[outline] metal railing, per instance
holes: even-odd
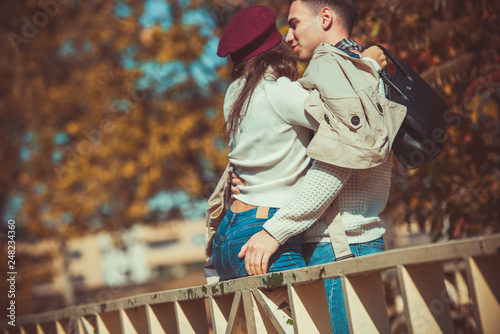
[[[391,323],[386,301],[387,290],[382,279],[392,272],[403,303],[403,322],[408,333],[454,333],[453,314],[451,309],[449,280],[445,279],[446,267],[453,267],[455,291],[465,294],[474,311],[473,324],[478,333],[500,333],[500,235],[495,235],[387,251],[382,253],[333,263],[289,271],[249,277],[212,284],[177,290],[145,294],[101,303],[72,307],[61,310],[17,318],[15,328],[4,323],[1,328],[5,334],[22,333],[67,333],[97,334],[110,333],[259,333],[331,333],[331,328],[323,280],[340,277],[342,283],[349,324],[351,333],[391,333]]]

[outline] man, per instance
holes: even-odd
[[[286,39],[302,61],[311,60],[303,78],[299,80],[305,88],[311,90],[311,94],[305,104],[306,111],[316,118],[320,124],[318,131],[308,147],[308,155],[315,160],[303,179],[297,192],[274,216],[264,224],[264,230],[256,234],[242,247],[239,257],[245,257],[246,270],[250,275],[266,273],[269,257],[289,238],[305,231],[303,240],[304,257],[308,265],[316,265],[335,261],[338,248],[334,251],[330,238],[332,231],[333,222],[340,222],[341,234],[346,238],[353,256],[359,256],[381,252],[384,248],[382,236],[385,232],[385,225],[378,215],[384,208],[389,195],[391,172],[390,146],[405,115],[406,109],[370,92],[369,77],[378,79],[355,54],[363,49],[349,37],[357,16],[357,8],[354,0],[329,0],[321,1],[291,0],[288,19],[289,29]],[[341,285],[339,279],[324,280],[334,333],[349,333]],[[371,99],[364,98],[354,86],[354,80],[362,84]],[[244,183],[233,177],[233,185],[241,185],[239,190],[233,189],[234,194],[244,190]]]

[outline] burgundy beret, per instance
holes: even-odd
[[[224,57],[230,54],[232,63],[236,64],[249,59],[270,49],[277,45],[283,38],[276,26],[276,15],[272,10],[264,6],[252,6],[241,10],[233,16],[227,25],[218,45],[217,56]]]

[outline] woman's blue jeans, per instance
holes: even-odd
[[[349,333],[348,323],[342,289],[340,278],[324,280],[332,327],[332,332],[335,334]],[[335,260],[332,244],[328,242],[320,243],[303,243],[304,258],[308,266],[317,265],[332,262]],[[371,242],[355,244],[350,245],[351,252],[357,257],[377,253],[384,251],[385,246],[382,237]]]
[[[215,268],[221,279],[225,280],[247,276],[248,274],[245,267],[244,258],[239,258],[238,255],[243,245],[255,234],[261,231],[265,222],[272,217],[278,208],[270,208],[268,219],[256,219],[257,208],[238,213],[234,213],[230,208],[219,226],[212,245],[212,256]],[[274,253],[269,260],[268,272],[273,272],[301,268],[306,266],[302,253],[302,233],[291,238]]]

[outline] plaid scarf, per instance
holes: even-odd
[[[359,44],[352,39],[350,38],[345,38],[338,43],[334,46],[342,50],[347,51],[352,50],[356,50],[360,52],[364,51],[364,47]]]

